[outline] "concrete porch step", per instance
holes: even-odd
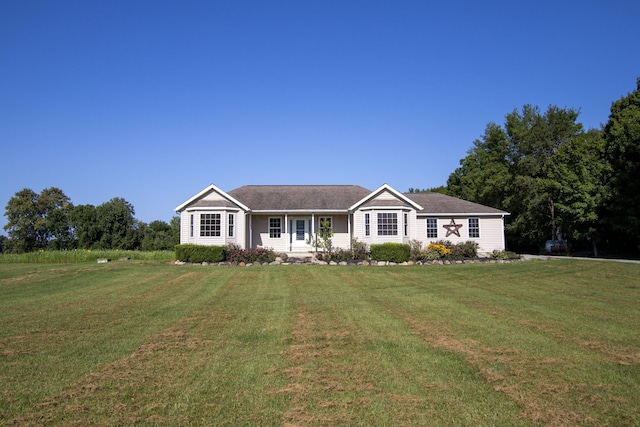
[[[312,253],[310,252],[283,252],[290,258],[301,258],[312,257]]]

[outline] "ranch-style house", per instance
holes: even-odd
[[[336,248],[349,249],[352,239],[369,244],[389,242],[408,243],[413,240],[421,241],[425,245],[440,240],[448,240],[455,243],[471,240],[479,243],[478,253],[483,254],[505,249],[504,219],[509,213],[493,208],[438,193],[401,193],[386,184],[373,191],[354,185],[248,185],[226,192],[211,184],[176,208],[181,224],[180,240],[181,244],[217,245],[236,244],[243,248],[267,247],[279,252],[308,252],[316,249],[310,244],[322,226],[333,228],[332,246]]]

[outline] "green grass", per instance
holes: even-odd
[[[126,262],[70,264],[0,264],[0,425],[360,425],[364,426],[403,425],[640,425],[640,265],[576,260],[532,261],[507,264],[395,267],[359,267],[299,266],[231,267],[175,266],[163,261],[130,261]]]
[[[74,250],[44,250],[19,254],[0,253],[0,264],[17,263],[71,263],[94,262],[102,258],[113,260],[127,259],[132,260],[145,260],[166,261],[175,260],[174,251],[165,250],[163,251],[141,251],[119,250],[98,250],[76,249]]]

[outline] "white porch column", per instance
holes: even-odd
[[[349,241],[348,245],[349,249],[353,249],[351,247],[351,243],[353,238],[351,229],[351,225],[353,218],[353,214],[351,213],[347,213],[347,217],[348,231]]]
[[[252,213],[249,213],[249,238],[248,240],[249,244],[249,248],[246,249],[248,249],[253,248],[252,239],[253,235],[252,226]]]
[[[289,231],[288,226],[288,215],[289,214],[285,213],[284,218],[284,236],[286,240],[285,241],[285,249],[288,245],[289,247],[289,251],[291,251],[291,242],[290,237],[288,231]]]

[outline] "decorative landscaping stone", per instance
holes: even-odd
[[[458,260],[451,260],[445,259],[410,261],[400,263],[385,261],[350,260],[336,261],[328,261],[320,260],[314,257],[286,257],[278,256],[273,262],[257,262],[253,263],[241,262],[225,262],[211,263],[207,262],[197,263],[193,263],[181,261],[171,261],[176,265],[229,266],[250,267],[248,266],[289,265],[334,265],[347,266],[351,265],[358,266],[393,266],[400,265],[404,266],[421,265],[454,265],[480,263],[502,264],[528,260],[533,258],[523,258],[511,260],[497,260],[490,258],[482,258]],[[96,261],[99,263],[106,263],[112,260],[108,258],[101,258]]]

